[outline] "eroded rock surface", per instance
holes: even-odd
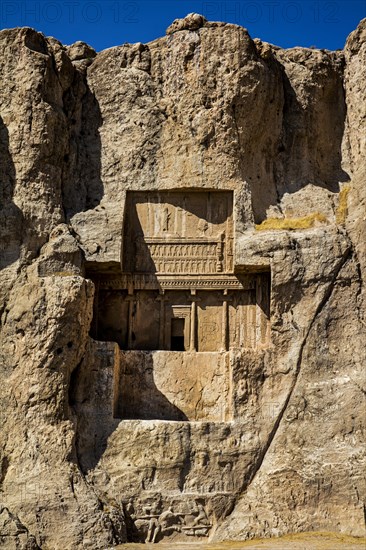
[[[334,531],[357,536],[364,535],[365,481],[365,382],[366,152],[366,20],[351,34],[342,52],[297,48],[284,50],[251,38],[246,30],[236,25],[207,22],[202,16],[192,14],[168,27],[167,36],[148,44],[126,44],[97,53],[81,41],[68,47],[29,28],[0,31],[0,96],[1,258],[0,287],[1,351],[0,545],[5,548],[105,548],[125,542],[199,541],[267,537],[302,531]],[[129,230],[131,203],[135,209],[135,233]],[[216,198],[225,196],[225,209]]]

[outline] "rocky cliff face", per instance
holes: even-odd
[[[0,289],[1,338],[0,387],[1,444],[0,455],[0,541],[3,548],[103,548],[128,540],[177,538],[181,540],[238,539],[311,530],[332,530],[360,536],[364,533],[365,487],[365,398],[366,140],[366,20],[349,36],[344,51],[331,52],[300,48],[284,50],[251,38],[245,29],[231,24],[206,22],[201,16],[192,15],[171,25],[166,36],[151,43],[119,46],[97,54],[82,42],[68,47],[29,28],[0,31],[1,284]],[[119,273],[122,255],[126,192],[173,190],[234,191],[235,234],[234,263],[236,273],[270,273],[270,344],[256,349],[233,349],[219,364],[228,364],[231,415],[218,421],[123,420],[116,415],[121,359],[117,344],[95,341],[89,336],[98,289],[93,273]],[[180,368],[184,378],[187,358]],[[158,354],[152,364],[162,364]]]

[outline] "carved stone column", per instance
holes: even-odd
[[[128,303],[128,334],[127,349],[132,349],[132,344],[133,344],[132,340],[133,324],[133,312],[136,300],[136,295],[135,297],[134,291],[129,289],[129,293],[127,298],[125,299]]]
[[[165,294],[165,290],[161,290],[159,295],[156,299],[160,304],[159,328],[159,349],[163,350],[166,349],[165,335],[166,329],[165,307],[165,303],[166,303],[168,299]]]
[[[197,351],[197,303],[198,299],[196,295],[196,290],[191,288],[191,298],[190,296],[191,304],[191,311],[190,334],[190,351]]]
[[[222,302],[223,306],[222,311],[223,314],[222,319],[222,344],[221,342],[222,351],[228,351],[229,347],[229,304],[232,300],[232,297],[228,296],[228,291],[226,288],[223,292]]]

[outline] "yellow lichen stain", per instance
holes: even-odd
[[[76,273],[69,271],[59,271],[51,274],[52,276],[59,277],[68,277],[75,276],[76,274]]]
[[[319,212],[315,212],[305,216],[296,218],[268,218],[259,224],[255,224],[255,229],[259,231],[268,230],[293,230],[313,228],[316,223],[327,223],[328,221],[325,215]]]
[[[344,185],[340,191],[339,195],[339,199],[338,206],[336,210],[336,223],[341,225],[345,223],[347,215],[348,210],[347,205],[348,194],[350,190],[350,185]]]

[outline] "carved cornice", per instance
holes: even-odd
[[[255,277],[251,276],[246,276],[238,278],[231,274],[216,275],[211,276],[171,275],[171,276],[143,274],[123,274],[118,277],[111,277],[99,279],[99,288],[104,289],[124,290],[128,289],[143,290],[161,289],[165,290],[192,289],[202,289],[206,290],[211,289],[227,289],[250,290],[255,289]]]

